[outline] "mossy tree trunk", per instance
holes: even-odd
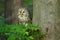
[[[22,2],[24,1],[18,0],[5,0],[5,15],[4,13],[5,17],[4,15],[5,19],[5,23],[8,24],[17,24],[17,13],[19,8],[23,6]]]
[[[60,40],[60,35],[59,37],[60,33],[60,1],[58,0],[33,0],[33,22],[32,20],[33,24],[33,25],[40,26],[42,27],[42,31],[43,33],[47,33],[47,35],[45,39],[43,40]]]

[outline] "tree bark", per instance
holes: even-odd
[[[56,37],[56,40],[60,40],[60,0],[57,0],[58,5],[57,10],[57,15],[56,22],[56,26],[55,30],[56,34],[55,33]]]
[[[57,31],[55,31],[59,29],[55,29],[57,28],[56,27],[58,28],[59,26],[58,24],[58,27],[57,26],[57,22],[60,23],[60,22],[58,22],[57,18],[59,18],[58,15],[59,15],[58,12],[58,5],[57,0],[33,0],[33,22],[32,20],[33,24],[33,25],[40,26],[42,27],[42,31],[43,33],[47,33],[47,37],[43,40],[58,40],[60,39],[56,39],[56,37]],[[58,36],[58,35],[57,34],[57,36]]]
[[[17,24],[17,13],[19,8],[22,7],[22,3],[21,0],[5,0],[6,5],[5,6],[5,23],[8,24]]]

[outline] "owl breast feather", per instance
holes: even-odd
[[[22,16],[24,17],[18,16],[19,20],[22,21],[28,21],[28,17]]]

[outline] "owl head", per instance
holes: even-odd
[[[29,15],[27,10],[24,8],[19,8],[18,11],[18,16],[23,17],[24,16],[28,16]]]
[[[23,8],[19,8],[18,10],[18,14],[17,12],[19,22],[22,22],[20,23],[25,24],[29,22],[30,18],[29,19],[29,14],[27,10],[28,9]]]
[[[18,11],[17,16],[18,14],[18,19],[21,21],[26,21],[30,20],[28,11],[26,10],[28,9],[23,8],[19,8]]]

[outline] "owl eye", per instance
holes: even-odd
[[[20,12],[21,14],[21,11]]]
[[[22,11],[23,10],[20,10],[20,14]]]
[[[22,12],[25,13],[25,11]]]

